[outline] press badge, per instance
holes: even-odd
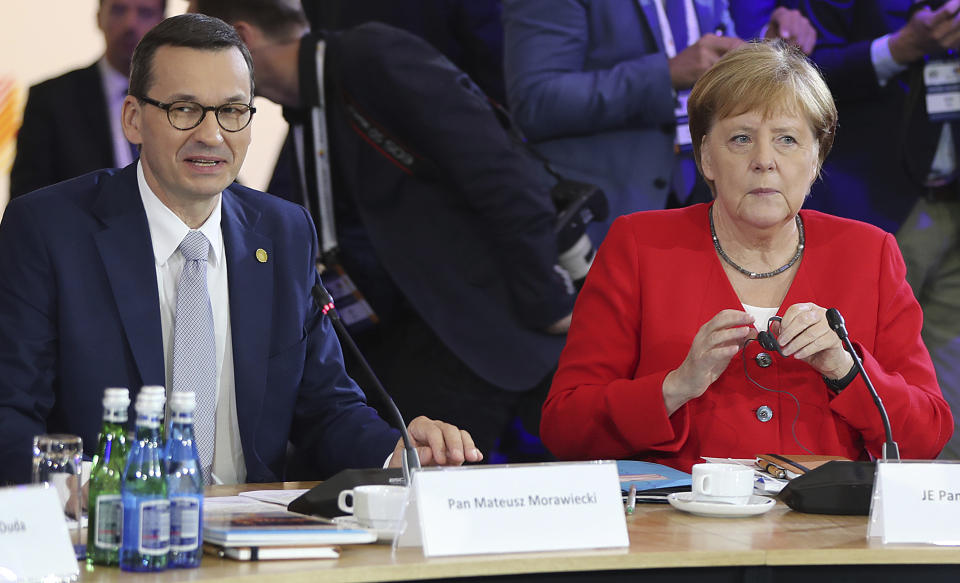
[[[926,93],[926,104],[929,121],[936,122],[960,120],[960,58],[955,57],[951,58],[931,60],[924,65],[923,76]]]
[[[677,93],[674,113],[676,121],[675,148],[676,152],[692,152],[692,142],[689,124],[689,118],[687,108],[687,104],[690,94],[690,90],[685,90]]]
[[[321,281],[332,297],[337,311],[341,319],[351,334],[371,328],[380,321],[372,308],[339,263],[334,263],[325,266],[320,273]]]

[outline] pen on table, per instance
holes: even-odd
[[[635,510],[636,501],[637,495],[637,489],[635,484],[631,484],[628,495],[626,510],[626,514],[633,514]]]

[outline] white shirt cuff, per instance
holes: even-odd
[[[907,70],[908,66],[897,63],[893,58],[889,46],[889,40],[891,35],[887,34],[874,40],[871,45],[871,60],[880,86],[883,87],[895,76]]]

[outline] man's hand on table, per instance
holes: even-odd
[[[421,416],[412,420],[408,426],[408,431],[419,456],[422,465],[460,465],[466,462],[477,462],[482,461],[483,455],[475,446],[471,436],[468,432],[450,424]],[[388,467],[400,467],[404,447],[402,438],[397,444]]]

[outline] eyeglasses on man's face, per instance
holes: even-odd
[[[204,106],[198,103],[190,101],[175,101],[168,103],[164,103],[145,96],[134,96],[139,100],[165,111],[169,122],[176,130],[186,131],[195,128],[200,125],[208,112],[214,112],[216,120],[222,129],[229,132],[239,132],[249,125],[256,108],[244,103],[228,103],[217,106]]]

